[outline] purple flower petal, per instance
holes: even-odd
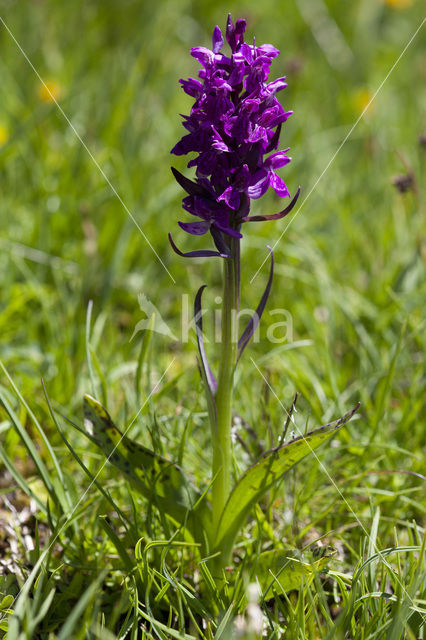
[[[260,125],[256,124],[250,134],[247,140],[248,142],[253,143],[263,140],[268,141],[267,132],[267,130],[262,126],[258,126]]]
[[[250,177],[250,172],[247,164],[244,164],[239,171],[235,174],[234,179],[234,185],[239,191],[244,192],[246,191],[249,185],[251,176]]]
[[[268,189],[269,186],[270,174],[267,170],[261,169],[252,177],[252,181],[250,185],[247,190],[248,196],[253,199],[257,199],[264,195]]]
[[[216,222],[215,220],[215,226],[221,231],[232,237],[238,238],[242,238],[242,234],[237,230],[232,228],[227,224],[223,223],[221,220],[217,220]],[[215,228],[213,227],[213,225],[211,229]]]
[[[195,58],[206,68],[212,65],[214,61],[214,53],[210,50],[205,47],[195,47],[191,49],[191,55]]]
[[[230,148],[225,143],[223,139],[219,133],[213,125],[212,128],[213,134],[213,139],[212,146],[216,151],[230,152]]]
[[[280,104],[277,104],[265,109],[259,118],[258,124],[271,129],[286,121],[288,117],[293,113],[291,112],[284,112]]]
[[[190,234],[195,235],[203,235],[209,230],[210,224],[205,221],[186,223],[178,221],[179,226],[185,231]]]
[[[285,76],[280,78],[279,78],[267,84],[266,88],[269,94],[274,94],[282,90],[287,87],[287,83],[285,82],[286,78]]]
[[[188,80],[180,79],[179,82],[184,90],[187,94],[193,97],[199,97],[203,90],[203,84],[196,79],[190,78]]]
[[[229,77],[228,81],[231,86],[234,87],[242,83],[244,77],[245,71],[245,65],[243,61],[238,61],[234,60],[234,66]]]
[[[279,151],[269,156],[265,161],[264,166],[272,170],[280,168],[286,165],[291,162],[291,158],[285,154],[290,149],[283,151]]]
[[[244,40],[244,34],[246,27],[246,21],[242,19],[238,19],[234,27],[231,17],[230,13],[228,16],[226,31],[226,38],[229,45],[233,53],[238,49],[240,45]]]
[[[233,186],[229,186],[218,198],[218,202],[223,201],[232,209],[234,210],[238,209],[240,202],[240,194],[238,190]]]
[[[182,204],[183,208],[188,212],[193,215],[200,217],[208,222],[211,218],[212,214],[212,204],[216,204],[211,202],[205,197],[192,196],[188,196],[183,199]]]
[[[222,141],[224,140],[219,140],[215,139],[212,143],[212,148],[216,150],[217,151],[226,152],[230,152],[230,150],[228,146]]]
[[[243,43],[240,49],[240,53],[243,57],[246,62],[250,65],[253,63],[253,51],[251,46],[245,43]]]
[[[282,197],[286,197],[290,195],[287,187],[282,178],[275,173],[271,171],[270,182],[270,186],[274,189],[278,196]]]
[[[257,46],[257,50],[261,52],[262,54],[267,56],[271,58],[275,58],[276,57],[280,54],[280,50],[274,47],[273,45],[269,44],[265,44],[258,47]]]
[[[231,43],[234,36],[235,31],[235,27],[232,20],[230,12],[228,15],[226,29],[226,39],[232,50],[232,45]]]
[[[217,25],[213,32],[212,43],[212,47],[213,51],[216,55],[220,50],[224,43],[223,37],[220,29]]]
[[[235,33],[239,40],[239,42],[243,42],[243,38],[246,28],[246,20],[244,19],[238,19],[236,22],[235,29]]]

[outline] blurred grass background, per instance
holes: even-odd
[[[0,265],[0,358],[35,412],[49,422],[40,380],[41,376],[55,405],[81,422],[81,395],[90,389],[85,344],[87,305],[93,299],[91,343],[104,378],[103,393],[113,415],[126,416],[138,407],[132,392],[141,337],[130,340],[137,322],[144,318],[137,301],[142,292],[155,304],[176,335],[180,334],[181,295],[192,295],[201,284],[210,283],[205,302],[212,308],[221,289],[218,263],[184,261],[172,253],[166,237],[169,230],[182,249],[204,248],[208,238],[188,238],[176,225],[187,217],[180,207],[182,194],[169,171],[172,163],[183,171],[184,161],[168,154],[183,131],[178,113],[187,113],[191,102],[178,86],[178,78],[196,74],[197,64],[189,55],[190,46],[209,45],[215,23],[224,29],[227,13],[248,19],[247,41],[255,34],[257,43],[271,42],[282,50],[272,69],[273,77],[287,75],[289,87],[279,95],[284,106],[295,112],[283,128],[281,148],[291,147],[292,162],[282,174],[293,194],[300,183],[302,206],[276,247],[276,276],[268,308],[286,308],[292,313],[294,343],[277,347],[264,338],[276,320],[266,312],[260,340],[250,353],[286,407],[297,389],[302,393],[299,428],[332,418],[362,400],[360,419],[351,423],[327,457],[332,476],[355,501],[355,512],[370,514],[379,503],[384,513],[382,536],[390,539],[395,522],[421,518],[424,508],[419,498],[419,478],[400,474],[378,476],[382,471],[422,472],[425,411],[425,327],[424,322],[426,240],[424,179],[426,160],[426,31],[423,26],[325,173],[326,167],[423,20],[424,3],[406,0],[303,0],[244,2],[166,0],[156,3],[130,0],[60,3],[50,0],[0,1],[1,16],[19,46],[2,24],[0,28],[0,169],[1,191]],[[176,402],[203,411],[194,348],[157,335],[150,379],[145,375],[143,384],[146,394],[175,356],[166,379],[178,380],[159,400],[155,410],[163,416],[176,415]],[[246,353],[239,371],[236,410],[253,425],[268,445],[277,440],[285,415]],[[267,263],[251,285],[250,281],[267,255],[265,244],[274,244],[290,220],[247,227],[243,247],[243,306],[255,308],[267,278]],[[315,502],[319,479],[302,465],[298,478],[304,501],[294,505],[303,527],[325,509],[321,531],[352,518],[343,502],[324,508],[338,497],[331,486],[320,508]],[[191,465],[202,465],[206,434],[200,424],[194,431]],[[95,163],[107,177],[172,275],[173,283]],[[30,66],[36,68],[94,158],[90,157]],[[23,459],[14,432],[4,429],[4,446]],[[280,209],[280,201],[271,194],[256,207],[269,214]],[[404,194],[393,183],[397,175],[406,187]],[[179,431],[167,435],[179,443]]]

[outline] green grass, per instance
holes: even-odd
[[[59,104],[93,155],[92,159],[55,105],[40,99],[40,81],[3,25],[1,29],[0,163],[2,227],[0,233],[0,466],[0,637],[9,621],[8,639],[258,638],[249,621],[261,607],[267,639],[414,639],[426,636],[424,562],[425,323],[424,319],[426,240],[424,179],[426,150],[417,140],[425,131],[425,25],[421,30],[324,174],[325,168],[423,20],[421,1],[399,9],[378,0],[328,3],[328,22],[320,21],[321,0],[248,0],[242,5],[207,1],[119,2],[2,2],[0,14],[42,78],[59,86]],[[196,73],[187,49],[196,44],[208,45],[214,24],[223,27],[229,10],[248,19],[248,32],[259,42],[272,42],[283,51],[274,73],[287,73],[289,87],[280,97],[295,112],[282,131],[282,147],[290,146],[293,159],[284,175],[292,193],[301,184],[303,205],[276,247],[276,275],[258,343],[247,348],[238,370],[235,411],[256,432],[253,438],[242,426],[239,433],[247,447],[235,443],[235,465],[240,471],[264,449],[276,445],[296,390],[300,392],[296,422],[302,431],[336,418],[361,400],[361,411],[330,444],[299,464],[254,512],[237,542],[228,586],[221,595],[211,582],[209,564],[116,471],[103,457],[63,416],[81,427],[83,393],[96,395],[122,429],[142,410],[129,431],[131,437],[179,462],[205,488],[210,461],[209,427],[193,347],[156,334],[148,348],[148,334],[131,337],[142,315],[137,295],[144,292],[178,336],[182,294],[188,294],[190,309],[197,288],[208,282],[204,303],[214,310],[221,277],[215,261],[189,264],[170,252],[167,231],[188,250],[205,239],[191,239],[178,230],[181,193],[170,172],[170,149],[182,133],[178,114],[188,112],[189,101],[178,87],[178,79]],[[278,548],[301,550],[303,559],[317,543],[326,547],[326,566],[287,594],[259,596],[249,605],[249,584],[259,551]],[[268,274],[268,264],[249,282],[289,222],[251,225],[243,242],[243,306],[255,308]],[[292,313],[293,342],[279,346],[267,341],[267,332],[277,320],[267,310],[284,307]],[[391,182],[395,174],[413,174],[415,188],[401,195]],[[176,282],[167,274],[124,208],[130,211]],[[261,209],[272,214],[280,203],[269,194]],[[171,363],[155,394],[150,392]]]

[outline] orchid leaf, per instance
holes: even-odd
[[[298,590],[310,584],[317,573],[325,570],[334,551],[329,547],[320,547],[306,551],[295,550],[275,549],[263,552],[258,557],[254,574],[262,592],[262,598],[266,600],[274,595],[279,595],[294,590]]]
[[[266,305],[271,289],[274,270],[274,255],[272,249],[268,246],[271,256],[271,264],[269,278],[264,292],[256,310],[252,317],[250,319],[246,327],[239,340],[238,345],[239,350],[238,352],[237,363],[244,350],[257,328]]]
[[[333,435],[351,418],[358,408],[359,403],[355,408],[336,421],[327,424],[305,435],[296,438],[287,443],[266,452],[251,466],[243,474],[234,487],[224,508],[220,521],[216,537],[215,550],[220,550],[224,552],[225,556],[231,547],[252,506],[260,500],[268,490],[281,480],[284,474],[301,460]]]
[[[214,399],[217,389],[217,382],[210,368],[205,349],[202,322],[202,313],[201,300],[203,291],[206,285],[203,285],[197,292],[194,303],[194,311],[197,340],[201,363],[202,373],[204,379],[208,387],[213,404],[214,404]]]
[[[207,505],[196,488],[191,485],[178,465],[130,439],[117,428],[106,410],[99,402],[89,395],[84,395],[84,422],[85,428],[91,440],[99,446],[109,461],[127,476],[129,480],[139,492],[179,525],[184,524],[196,540],[201,534],[201,522],[208,517]]]

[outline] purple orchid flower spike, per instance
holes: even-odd
[[[292,161],[286,151],[277,151],[281,127],[293,113],[284,109],[276,97],[287,85],[284,77],[268,81],[272,61],[279,55],[279,50],[271,45],[249,45],[244,40],[247,21],[240,19],[234,24],[229,14],[226,27],[226,39],[231,51],[229,56],[223,53],[224,38],[218,25],[213,30],[212,49],[200,46],[191,49],[191,54],[201,65],[197,79],[179,80],[183,90],[195,100],[189,115],[184,116],[183,124],[187,132],[171,151],[176,155],[196,154],[188,163],[188,167],[195,167],[195,181],[189,180],[176,169],[172,169],[175,178],[187,193],[182,203],[185,210],[198,219],[193,222],[179,222],[179,226],[190,235],[203,235],[209,232],[218,251],[210,255],[225,254],[220,238],[241,238],[241,226],[244,222],[277,219],[286,215],[281,212],[273,217],[249,216],[251,201],[261,198],[271,186],[280,198],[290,197],[288,187],[277,171]],[[193,257],[193,252],[187,252],[185,257]]]

